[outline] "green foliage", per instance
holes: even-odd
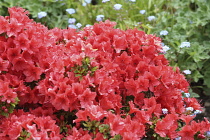
[[[10,113],[12,113],[17,104],[18,104],[19,100],[18,98],[15,98],[15,102],[13,103],[14,102],[8,103],[6,101],[4,102],[0,102],[0,115],[8,117]]]
[[[54,0],[29,0],[31,1],[25,0],[17,0],[19,1],[13,0],[3,0],[3,2],[0,2],[0,5],[2,5],[3,10],[0,10],[0,15],[2,15],[4,16],[9,14],[5,12],[8,6],[9,7],[13,7],[15,6],[22,7],[27,10],[30,11],[30,15],[36,22],[40,22],[50,28],[58,27],[62,28],[66,28],[67,26],[66,21],[68,18],[65,11],[65,4],[64,6],[61,2],[57,2]],[[47,12],[48,16],[44,17],[45,18],[39,19],[37,16],[39,12],[40,12],[43,11]]]
[[[22,130],[20,136],[19,135],[18,140],[27,140],[30,136],[31,134],[25,130]]]
[[[119,135],[116,135],[112,138],[108,139],[111,140],[121,140],[121,135],[117,134]]]
[[[88,74],[89,72],[91,76],[92,76],[97,69],[97,67],[95,67],[91,66],[90,61],[91,61],[89,57],[85,57],[82,61],[82,65],[76,65],[73,67],[72,67],[71,71],[72,71],[74,72],[76,77],[78,77],[82,78],[82,76],[84,76]]]
[[[70,128],[71,128],[76,125],[75,124],[73,121],[75,118],[76,120],[76,114],[75,116],[76,110],[73,110],[72,112],[61,110],[58,111],[53,114],[56,115],[57,118],[61,118],[59,119],[61,120],[58,125],[60,126],[60,133],[65,134],[67,133],[69,127]]]
[[[170,66],[178,67],[182,70],[189,70],[193,73],[186,76],[190,83],[191,81],[193,91],[199,88],[205,95],[210,95],[210,28],[210,1],[208,0],[165,0],[137,0],[133,2],[129,0],[117,0],[113,1],[111,0],[103,4],[101,0],[95,0],[90,3],[85,3],[85,0],[29,0],[31,1],[25,0],[3,0],[0,4],[0,15],[7,15],[7,7],[20,6],[30,11],[31,16],[36,22],[40,22],[50,28],[58,27],[61,28],[68,28],[68,18],[75,18],[77,23],[74,24],[81,23],[83,27],[87,25],[92,25],[96,22],[96,17],[99,15],[103,15],[102,21],[108,19],[112,21],[116,21],[118,23],[116,27],[121,29],[136,28],[144,31],[148,34],[155,34],[162,38],[164,44],[170,48],[165,55],[170,62]],[[79,76],[86,75],[88,70],[94,72],[97,68],[90,68],[88,64],[84,64],[83,66],[75,66],[74,71]],[[42,11],[47,12],[47,16],[39,19],[37,14]],[[190,42],[190,47],[179,48],[182,42]],[[121,4],[122,8],[120,10],[116,10],[113,8],[114,4]],[[72,7],[77,12],[70,14],[65,10]],[[160,31],[164,30],[168,30],[168,35],[160,35]],[[151,21],[147,20],[149,16],[155,16],[156,18]],[[139,13],[140,10],[147,10],[144,14]]]
[[[158,34],[159,30],[166,30],[170,33],[166,36],[162,37],[164,43],[171,48],[166,54],[167,59],[169,60],[172,66],[178,66],[182,70],[189,70],[193,73],[186,76],[191,83],[195,83],[196,87],[190,86],[194,89],[199,88],[203,89],[205,95],[210,95],[207,91],[209,91],[210,85],[210,78],[209,73],[210,69],[209,65],[210,59],[210,45],[209,47],[210,41],[210,33],[209,35],[210,29],[210,23],[209,25],[210,18],[209,14],[210,10],[210,6],[207,1],[203,0],[187,0],[185,1],[166,3],[166,7],[172,11],[174,11],[168,15],[172,15],[166,18],[165,12],[157,13],[160,17],[162,14],[161,22],[157,22],[153,28],[153,32]],[[183,49],[179,47],[181,43],[187,41],[191,44],[189,48],[184,47]],[[165,25],[162,21],[164,21]]]
[[[94,132],[99,126],[100,122],[93,120],[95,121],[87,121],[83,123],[83,125],[85,128],[85,130],[87,130],[91,132]]]
[[[106,139],[110,137],[110,128],[108,124],[102,124],[100,125],[99,126],[99,132],[103,134],[104,139]]]
[[[95,120],[93,121],[83,121],[82,124],[84,128],[84,130],[86,130],[92,132],[94,133],[92,134],[96,134],[96,131],[99,131],[102,135],[103,133],[103,137],[104,139],[115,140],[121,140],[121,138],[122,138],[119,134],[112,137],[110,134],[110,126],[107,124],[100,124],[100,122]]]
[[[125,29],[129,28],[133,28],[139,26],[138,21],[144,23],[143,26],[150,26],[146,23],[147,21],[147,16],[151,15],[160,10],[158,7],[163,5],[165,2],[165,0],[153,1],[151,0],[147,1],[147,0],[132,2],[128,0],[121,0],[111,1],[104,3],[100,0],[96,1],[97,5],[87,4],[89,3],[83,4],[86,2],[83,0],[61,0],[63,1],[57,0],[18,0],[18,2],[15,0],[3,0],[0,4],[3,9],[0,11],[0,15],[8,15],[4,12],[7,10],[7,7],[19,6],[30,11],[31,17],[36,21],[46,25],[50,28],[58,27],[61,28],[67,28],[68,24],[68,18],[74,18],[80,23],[84,26],[88,24],[93,25],[96,21],[96,15],[103,15],[105,16],[104,20],[108,19],[112,21],[116,21],[118,23],[117,28]],[[39,20],[37,14],[42,11],[46,11],[48,15]],[[118,3],[123,5],[121,10],[114,10],[113,5]],[[76,10],[76,13],[70,14],[65,10],[69,8],[72,8]],[[139,10],[143,10],[144,9],[148,12],[144,15],[139,14]]]

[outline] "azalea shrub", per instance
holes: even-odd
[[[191,97],[200,97],[205,100],[210,94],[209,62],[210,58],[209,52],[209,23],[210,17],[204,15],[209,15],[210,1],[204,0],[175,0],[177,1],[169,0],[117,0],[113,1],[107,0],[29,0],[2,0],[0,3],[0,15],[8,16],[7,7],[20,6],[30,11],[30,17],[34,19],[35,21],[40,22],[49,28],[58,27],[64,29],[67,27],[75,28],[79,30],[83,27],[95,24],[95,22],[104,21],[108,19],[118,23],[116,27],[124,30],[130,28],[137,28],[144,31],[148,34],[152,33],[162,38],[163,42],[163,46],[166,51],[165,57],[170,61],[170,65],[175,67],[178,66],[182,72],[188,71],[186,76],[191,86]]]
[[[62,140],[101,140],[105,139],[109,140],[154,139],[180,139],[184,140],[207,139],[210,137],[210,122],[205,118],[197,121],[193,118],[203,110],[201,106],[196,99],[189,96],[189,84],[184,76],[178,67],[170,67],[168,61],[164,56],[164,50],[161,44],[161,39],[153,35],[134,29],[123,30],[113,28],[117,23],[108,21],[97,23],[92,26],[86,27],[79,31],[71,28],[65,29],[53,28],[55,29],[49,29],[43,25],[35,22],[29,18],[29,13],[24,8],[12,8],[8,9],[10,16],[0,16],[0,94],[0,138],[4,140],[19,139]]]

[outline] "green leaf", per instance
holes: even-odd
[[[97,67],[93,67],[92,66],[91,71],[94,72],[96,71],[98,67],[96,66]]]
[[[108,124],[101,124],[99,127],[99,131],[100,133],[104,133],[110,130],[110,128]]]
[[[204,90],[205,95],[210,96],[210,88],[205,88],[207,87],[203,88]]]
[[[198,82],[199,79],[204,77],[203,76],[199,71],[195,71],[192,73],[192,77],[195,82]]]
[[[210,75],[209,75],[207,76],[206,76],[204,80],[204,84],[209,88],[210,88]]]
[[[111,140],[120,140],[121,139],[121,135],[119,134],[117,135],[116,135],[112,138],[109,139]]]
[[[191,97],[195,98],[199,98],[200,97],[197,93],[193,92],[192,88],[190,88],[189,91]]]

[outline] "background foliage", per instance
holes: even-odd
[[[40,22],[50,28],[58,27],[59,28],[67,28],[69,24],[68,22],[69,18],[75,18],[76,22],[72,25],[77,25],[77,23],[81,23],[82,26],[92,25],[97,22],[96,18],[99,14],[104,16],[101,20],[109,19],[118,23],[116,27],[121,29],[136,28],[143,30],[148,34],[154,34],[162,38],[164,44],[170,48],[166,53],[166,57],[174,67],[180,67],[181,70],[191,70],[191,74],[186,75],[191,85],[192,91],[190,96],[198,97],[199,95],[204,97],[210,95],[210,32],[210,1],[206,0],[175,0],[177,1],[169,0],[117,0],[113,1],[111,0],[104,3],[100,0],[29,0],[4,0],[0,2],[0,15],[8,15],[7,11],[7,7],[20,6],[30,11],[31,16],[36,22]],[[182,42],[190,42],[190,47],[179,48]],[[39,19],[37,14],[42,11],[46,12],[47,16]],[[76,12],[73,14],[69,14],[65,9],[73,8]],[[119,11],[114,9],[114,4],[121,4],[122,6]],[[168,31],[168,35],[159,35],[162,30]],[[148,19],[149,16],[155,16],[153,20]],[[145,10],[146,12],[142,14],[139,10]],[[79,28],[75,26],[75,28]]]

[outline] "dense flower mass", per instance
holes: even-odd
[[[180,138],[185,140],[197,139],[202,136],[208,139],[210,130],[210,124],[208,120],[197,122],[193,119],[196,113],[201,111],[201,107],[195,98],[191,98],[183,93],[189,93],[188,88],[189,85],[179,68],[173,68],[169,66],[162,51],[161,39],[152,35],[148,35],[144,32],[136,29],[130,29],[125,31],[118,29],[114,29],[115,23],[109,21],[101,22],[92,26],[89,26],[80,31],[71,28],[65,29],[61,29],[55,28],[51,30],[40,24],[35,22],[28,17],[28,12],[21,8],[9,8],[10,16],[4,17],[0,16],[0,59],[0,104],[1,110],[0,115],[0,138],[5,140],[14,139],[35,139],[46,140],[51,139],[55,140],[65,138],[68,140],[75,140],[79,139],[84,140],[120,139],[125,140],[136,139],[173,139]]]

